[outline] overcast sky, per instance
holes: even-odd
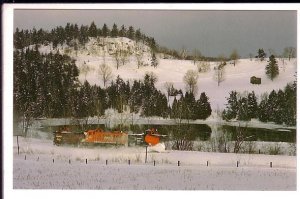
[[[174,49],[180,49],[184,47],[190,51],[197,48],[203,54],[207,56],[216,56],[223,55],[228,56],[236,48],[241,56],[249,56],[249,53],[256,54],[258,48],[264,48],[268,54],[268,49],[274,50],[277,54],[281,54],[284,47],[291,46],[296,47],[297,31],[297,15],[296,11],[178,11],[154,10],[150,11],[142,10],[15,10],[14,17],[14,26],[23,29],[42,28],[48,30],[60,25],[65,26],[67,22],[88,25],[93,21],[101,28],[105,22],[110,28],[114,22],[120,27],[123,23],[128,28],[131,24],[135,29],[140,28],[146,35],[154,37],[159,45]]]

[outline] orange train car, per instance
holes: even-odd
[[[115,144],[128,145],[128,133],[127,133],[120,131],[106,132],[101,129],[96,129],[94,130],[89,130],[85,132],[84,131],[85,138],[83,141],[83,142],[90,143],[98,143],[111,144]]]

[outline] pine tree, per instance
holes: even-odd
[[[194,114],[196,114],[196,118],[199,119],[207,119],[211,114],[212,110],[209,102],[209,98],[206,96],[205,92],[203,92],[200,94],[200,98],[197,100],[196,105],[196,110],[195,108],[196,113]]]
[[[89,29],[88,33],[89,31],[89,36],[92,37],[97,37],[97,27],[94,22],[95,21],[93,21],[90,26]]]
[[[257,118],[258,105],[256,96],[255,95],[254,91],[252,91],[252,92],[248,94],[248,100],[247,98],[248,104],[248,115],[250,119],[253,118]]]
[[[271,79],[273,82],[273,79],[277,77],[279,74],[279,70],[277,62],[274,55],[271,55],[269,58],[268,64],[265,69],[266,69],[266,73],[267,77]]]
[[[108,37],[109,35],[109,30],[106,24],[104,22],[104,24],[102,28],[102,36],[104,37]]]
[[[258,56],[257,57],[261,60],[259,61],[263,61],[265,59],[266,55],[266,54],[263,49],[259,49],[258,52]]]
[[[282,124],[284,120],[284,116],[286,111],[285,103],[285,99],[284,92],[280,89],[277,94],[277,105],[276,109],[274,113],[274,118],[273,118],[275,123],[278,124]]]
[[[135,40],[135,32],[133,27],[131,26],[130,26],[127,32],[127,36],[128,38],[133,40],[134,38]]]
[[[273,123],[276,119],[276,113],[278,109],[278,98],[277,94],[275,90],[272,90],[268,97],[267,106],[267,107],[268,121],[273,121]]]
[[[138,43],[140,41],[142,37],[140,29],[137,29],[135,33],[135,38]]]
[[[296,125],[297,113],[297,99],[296,101],[297,93],[297,86],[296,81],[292,84],[287,84],[287,85],[284,90],[285,101],[284,108],[285,112],[284,110],[283,122],[287,125]]]
[[[251,119],[248,113],[248,101],[246,97],[241,97],[238,101],[238,105],[237,120],[242,121],[247,121]]]
[[[119,31],[116,24],[114,22],[113,27],[111,31],[111,37],[112,37],[114,38],[118,36]]]
[[[126,35],[127,30],[126,29],[124,25],[123,26],[122,24],[121,29],[119,32],[119,36],[121,37],[125,37]]]
[[[228,120],[235,119],[237,117],[238,111],[238,107],[237,92],[235,91],[231,91],[228,98],[227,97],[227,102],[226,109],[223,113],[223,119]]]

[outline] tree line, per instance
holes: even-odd
[[[255,93],[253,91],[245,96],[241,96],[235,91],[231,91],[227,100],[227,104],[225,109],[222,114],[224,120],[229,120],[234,119],[242,121],[248,121],[252,119],[257,119],[263,122],[273,122],[277,124],[296,125],[296,112],[297,108],[296,95],[297,85],[295,80],[292,84],[287,84],[285,88],[277,91],[273,90],[269,93],[265,93],[261,98],[259,104]]]
[[[104,23],[103,27],[99,27],[93,22],[89,25],[81,25],[80,27],[76,24],[67,23],[65,27],[61,26],[51,29],[51,31],[43,30],[42,28],[38,30],[34,27],[32,30],[24,29],[20,30],[17,27],[14,33],[14,47],[17,49],[22,49],[27,46],[36,44],[43,45],[47,45],[52,43],[54,48],[59,44],[62,45],[65,43],[69,46],[77,48],[79,44],[84,46],[88,41],[90,37],[126,37],[130,39],[134,40],[138,42],[142,42],[149,46],[152,50],[156,50],[157,46],[155,39],[152,37],[147,36],[138,29],[134,29],[133,25],[126,28],[123,24],[120,28],[114,23],[111,29]]]

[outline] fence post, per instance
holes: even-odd
[[[178,161],[178,166],[180,166],[180,161]]]
[[[17,136],[17,140],[18,152],[18,156],[19,154],[19,147],[18,134]]]
[[[26,154],[25,156],[25,161],[26,159]]]
[[[106,166],[108,164],[108,160],[106,160]]]
[[[149,146],[146,146],[146,154],[145,159],[145,163],[147,163],[147,147]]]
[[[207,160],[207,168],[209,164]]]
[[[69,164],[71,164],[71,160],[69,158]]]
[[[130,165],[130,160],[128,160],[128,164]]]
[[[39,161],[39,157],[38,155],[37,161]]]
[[[53,159],[53,164],[54,162],[54,157]]]
[[[237,167],[239,167],[239,161],[237,161]]]
[[[86,165],[87,163],[87,158],[86,160]]]
[[[155,165],[155,159],[154,161],[154,167]]]
[[[272,162],[270,162],[270,166],[272,169]]]

